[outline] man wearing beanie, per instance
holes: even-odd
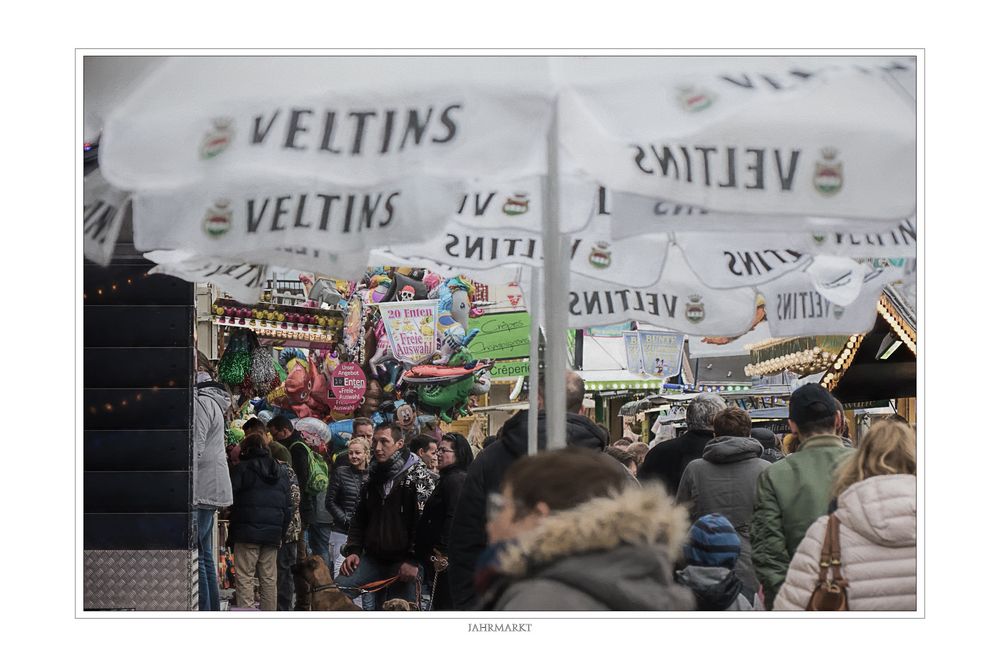
[[[722,514],[712,513],[701,517],[692,525],[684,549],[686,567],[677,572],[677,581],[691,590],[695,596],[699,611],[752,611],[758,608],[755,603],[755,591],[749,590],[742,584],[735,571],[741,550],[740,538],[733,526]]]
[[[838,434],[842,427],[842,416],[832,395],[818,384],[809,383],[792,392],[789,402],[789,427],[801,442],[795,453],[769,466],[759,476],[750,533],[753,563],[758,577],[764,588],[767,609],[771,609],[775,598],[785,579],[790,561],[807,530],[816,518],[827,513],[833,476],[840,462],[851,453]]]

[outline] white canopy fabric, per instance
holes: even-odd
[[[176,249],[238,263],[276,263],[352,278],[367,253],[391,237],[395,253],[470,269],[490,268],[507,263],[540,265],[549,120],[557,107],[560,229],[576,232],[571,271],[614,284],[641,287],[658,283],[669,243],[653,236],[623,243],[623,237],[680,230],[810,230],[820,232],[807,238],[801,231],[778,251],[802,251],[812,238],[837,238],[833,252],[858,256],[857,243],[842,241],[845,232],[890,234],[913,209],[912,166],[915,59],[886,57],[470,57],[466,56],[156,57],[101,57],[85,58],[85,112],[89,136],[101,131],[101,170],[112,185],[134,193],[136,238],[144,250]],[[774,276],[726,275],[727,254],[704,258],[695,250],[719,244],[717,237],[687,234],[677,241],[698,277],[709,287],[755,286]],[[761,244],[748,235],[727,238],[729,250],[752,273]],[[782,271],[810,261],[805,253],[798,261],[781,263]],[[655,152],[662,173],[649,175]],[[828,149],[839,151],[839,158],[815,157]],[[599,182],[610,188],[595,197]]]
[[[560,134],[564,147],[586,171],[612,190],[663,198],[716,211],[900,220],[915,211],[916,171],[900,166],[916,164],[914,103],[876,71],[856,68],[851,62],[834,60],[805,65],[792,58],[761,59],[751,64],[747,59],[662,60],[594,59],[560,59],[555,65],[571,82],[560,96]]]
[[[85,83],[85,108],[104,118],[99,156],[103,175],[110,184],[133,195],[135,239],[145,250],[179,250],[236,263],[270,263],[352,277],[374,248],[438,238],[450,222],[497,229],[507,216],[520,218],[514,228],[543,236],[549,258],[545,266],[548,327],[557,330],[633,320],[694,335],[740,335],[751,325],[757,289],[772,297],[817,290],[816,277],[795,270],[759,286],[718,289],[701,280],[718,268],[711,260],[696,273],[682,261],[640,259],[638,249],[628,283],[609,281],[605,247],[618,227],[631,228],[627,202],[654,212],[661,199],[688,208],[683,218],[695,228],[702,209],[714,216],[713,229],[730,233],[762,230],[761,217],[781,231],[884,233],[915,213],[916,166],[915,58],[463,57],[257,57],[174,57],[154,64],[130,91],[103,84],[104,101]],[[775,335],[797,335],[826,327],[862,326],[878,295],[865,291],[849,306],[815,303],[832,317],[792,316],[772,325]],[[567,259],[554,250],[570,243],[558,233],[581,229],[576,204],[611,219],[572,280]],[[562,204],[562,176],[604,185],[610,190],[611,214],[596,207],[591,186]],[[497,214],[469,215],[470,193],[508,190],[512,186],[529,190],[510,192]],[[525,198],[545,203],[537,220],[525,210]],[[547,401],[562,403],[563,387],[553,382]],[[563,433],[553,421],[549,441],[558,445]],[[846,301],[842,288],[819,298]],[[540,192],[531,191],[533,177],[546,176]],[[430,258],[451,265],[448,254]],[[341,214],[337,234],[331,221]]]

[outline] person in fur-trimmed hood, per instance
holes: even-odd
[[[675,505],[658,484],[639,489],[623,467],[597,451],[566,449],[520,459],[510,468],[501,487],[503,493],[491,495],[490,548],[482,555],[475,582],[485,611],[657,611],[694,609],[693,595],[673,580],[673,563],[680,554],[688,526],[686,511]]]

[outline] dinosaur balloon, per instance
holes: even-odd
[[[477,382],[493,365],[492,361],[476,361],[466,347],[451,355],[448,365],[444,366],[431,364],[415,366],[403,374],[403,382],[417,386],[417,400],[424,407],[436,412],[438,417],[446,423],[452,422],[455,417],[469,415],[469,397],[481,390],[482,384],[477,389]]]

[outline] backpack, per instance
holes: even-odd
[[[329,470],[327,465],[323,458],[304,443],[305,442],[297,441],[290,446],[302,445],[306,450],[309,458],[309,474],[308,479],[302,486],[302,491],[311,495],[325,493],[328,486],[329,478]]]

